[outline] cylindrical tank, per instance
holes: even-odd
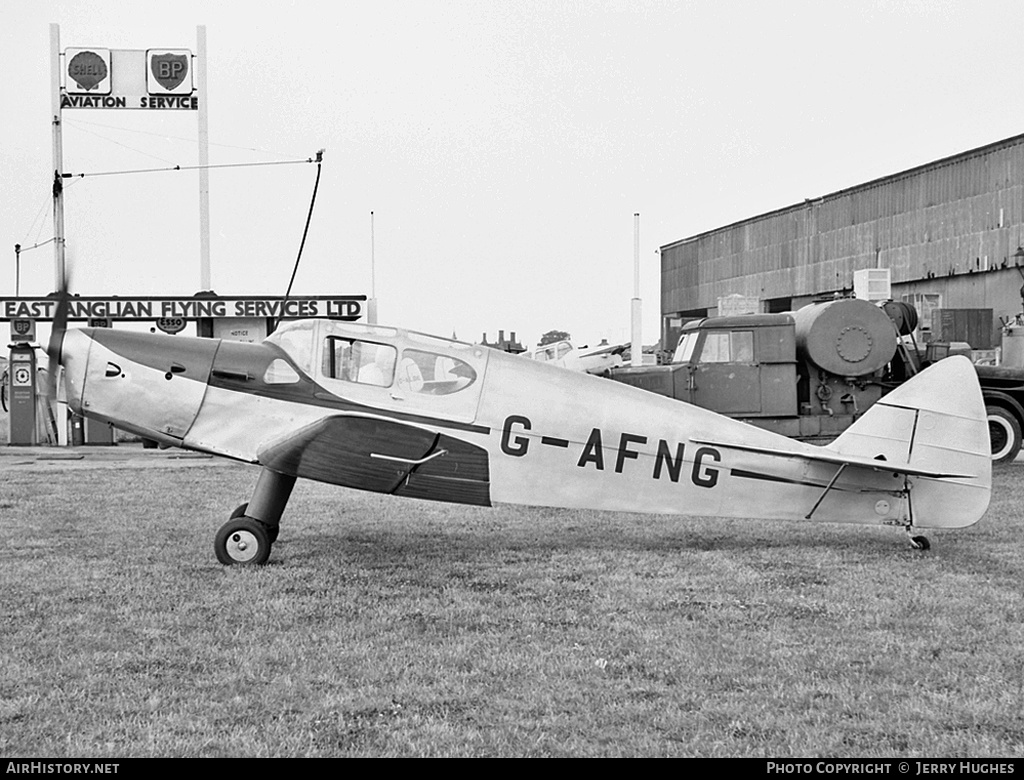
[[[794,313],[797,348],[807,360],[822,370],[841,377],[857,377],[870,374],[884,367],[893,357],[897,346],[895,325],[881,308],[868,301],[852,298],[845,298],[808,305]]]
[[[918,324],[918,316],[917,311],[910,303],[895,301],[887,301],[882,304],[882,308],[896,328],[899,336],[909,336],[914,332]]]
[[[1024,325],[1014,323],[1003,328],[1002,335],[1000,365],[1018,368],[1024,368]]]

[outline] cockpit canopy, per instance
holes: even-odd
[[[444,396],[462,392],[476,383],[485,362],[485,353],[479,347],[392,328],[326,320],[303,320],[284,324],[265,341],[284,350],[300,369],[311,377],[379,388],[393,388],[404,393]]]

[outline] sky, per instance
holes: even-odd
[[[45,295],[55,288],[52,244],[27,249],[53,238],[50,23],[59,24],[61,48],[196,48],[198,24],[207,28],[210,164],[221,167],[210,171],[212,289],[222,295],[284,295],[298,253],[317,174],[316,164],[249,165],[307,159],[325,149],[316,201],[293,290],[297,295],[377,294],[380,322],[474,342],[513,332],[526,347],[550,330],[567,330],[578,344],[628,341],[634,284],[634,214],[638,213],[644,344],[658,340],[661,245],[1024,132],[1024,105],[1019,98],[1024,48],[1024,4],[1016,0],[760,0],[501,1],[227,2],[124,3],[111,1],[0,0],[0,297],[15,296],[15,243],[22,244],[20,295]],[[84,295],[188,296],[200,289],[198,174],[194,171],[122,173],[199,162],[196,112],[63,110],[63,170],[76,175],[65,189],[65,231],[74,291]]]

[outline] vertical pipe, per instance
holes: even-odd
[[[205,291],[212,290],[210,247],[209,159],[207,74],[207,49],[205,25],[198,25],[197,30],[197,52],[195,60],[196,89],[198,93],[198,140],[200,247],[200,290]]]
[[[54,213],[54,242],[55,290],[60,291],[66,289],[63,189],[63,154],[62,131],[60,30],[58,24],[51,22],[50,27],[52,132],[54,178],[53,183]],[[67,418],[67,406],[56,403],[56,419],[61,422],[56,425],[57,433],[57,445],[64,446],[68,445],[67,426],[64,422]],[[33,432],[33,442],[37,434]],[[18,283],[20,289],[20,277]]]
[[[61,79],[60,35],[58,24],[50,23],[51,76],[52,136],[52,146],[54,177],[53,184],[54,212],[54,238],[55,290],[63,289],[65,276],[65,258],[64,217],[62,176],[63,170],[61,95],[60,83]]]
[[[374,212],[370,211],[371,257],[371,288],[370,297],[367,303],[367,322],[370,324],[377,324],[377,302],[375,290],[375,246],[374,223]]]
[[[640,213],[634,213],[634,294],[631,304],[631,366],[642,366],[642,336],[641,331],[642,327],[641,312],[640,285],[639,235]]]

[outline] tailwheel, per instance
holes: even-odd
[[[268,560],[272,544],[267,527],[258,521],[248,517],[243,516],[233,518],[223,525],[216,535],[214,544],[216,557],[223,565],[262,565]]]

